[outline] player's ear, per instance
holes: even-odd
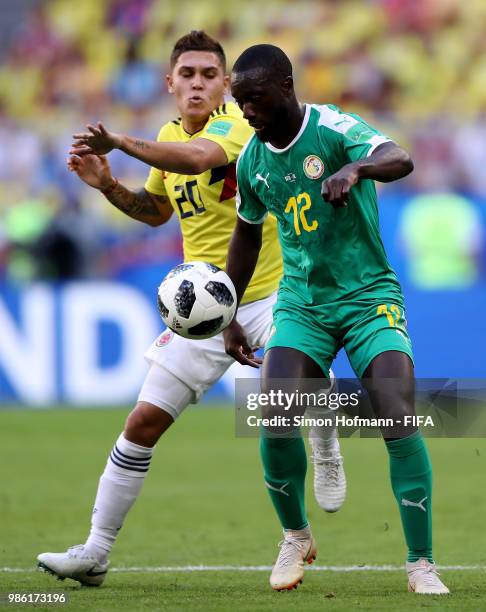
[[[166,77],[165,76],[168,91],[170,94],[174,93],[173,85],[173,81],[172,74],[167,74]]]
[[[281,87],[287,96],[293,93],[294,87],[293,77],[291,76],[287,76],[281,83]]]
[[[223,80],[224,88],[224,94],[229,94],[230,92],[230,77],[229,75],[225,75]]]

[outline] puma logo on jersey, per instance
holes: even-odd
[[[418,502],[413,502],[404,498],[403,497],[401,502],[402,506],[415,507],[419,508],[420,509],[426,513],[426,509],[423,505],[423,501],[424,503],[427,498],[427,496],[426,496]]]
[[[269,188],[268,180],[269,174],[268,172],[265,178],[259,173],[256,174],[256,179],[265,183],[265,184],[268,190]]]

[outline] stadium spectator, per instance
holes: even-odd
[[[334,2],[270,0],[262,6],[251,0],[236,7],[209,0],[177,5],[162,5],[160,0],[84,0],[80,3],[60,0],[38,3],[20,24],[0,62],[0,133],[7,144],[0,153],[0,195],[8,192],[9,207],[33,196],[34,190],[50,182],[91,207],[85,188],[64,177],[64,157],[60,154],[72,125],[81,125],[107,115],[125,132],[136,132],[152,138],[151,126],[169,118],[170,103],[160,99],[159,75],[167,70],[157,62],[169,53],[169,39],[192,23],[218,34],[230,51],[230,60],[254,40],[269,40],[283,47],[302,67],[297,84],[305,99],[334,103],[364,115],[407,146],[417,163],[417,172],[399,188],[463,191],[483,200],[486,196],[484,144],[486,97],[486,40],[482,26],[486,13],[484,1],[437,0],[418,3],[383,0],[364,4],[357,0]],[[110,244],[122,243],[127,227],[109,214],[98,216],[103,236],[109,236]],[[142,180],[144,172],[139,163],[114,156],[115,172],[123,179]],[[134,240],[144,240],[144,230],[131,227]]]

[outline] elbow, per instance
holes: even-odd
[[[414,164],[412,159],[408,152],[403,149],[400,149],[401,157],[400,155],[400,160],[402,171],[402,177],[409,175],[414,169]]]
[[[159,216],[153,217],[155,216],[145,218],[144,220],[145,224],[146,224],[152,227],[158,227],[164,224],[168,221],[171,216],[171,211],[169,214],[165,215],[166,214],[160,214]]]
[[[189,162],[187,172],[191,175],[197,175],[201,174],[206,171],[209,167],[208,163],[203,154],[199,153],[200,154],[195,154]]]
[[[151,227],[158,227],[162,225],[162,224],[166,222],[158,218],[152,218],[145,221],[145,223]]]
[[[407,153],[407,157],[404,163],[405,168],[404,171],[404,176],[406,176],[413,172],[414,168],[414,164],[412,158]]]
[[[211,167],[210,163],[208,159],[206,150],[202,147],[194,145],[189,149],[187,153],[186,160],[187,166],[185,170],[187,174],[192,175],[197,175],[201,174],[207,170]]]
[[[194,159],[189,168],[188,169],[188,174],[193,175],[197,175],[201,174],[207,170],[208,168],[207,164],[206,164],[204,159]]]

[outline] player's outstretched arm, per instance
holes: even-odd
[[[392,142],[386,142],[378,146],[370,156],[346,165],[323,182],[321,192],[324,199],[335,207],[346,206],[351,187],[361,179],[370,179],[382,182],[390,182],[400,179],[412,172],[414,166],[410,156],[404,149]]]
[[[152,226],[158,226],[166,222],[172,214],[173,209],[167,197],[151,194],[144,189],[136,192],[130,190],[118,182],[112,175],[108,160],[103,156],[88,154],[83,156],[71,155],[67,161],[68,169],[77,173],[80,179],[90,186],[101,191],[110,202],[117,208],[133,219],[143,222]]]
[[[97,126],[87,125],[88,132],[73,134],[74,142],[70,153],[80,156],[86,154],[93,154],[104,155],[116,148],[135,158],[156,168],[166,171],[189,175],[197,175],[211,168],[222,166],[228,164],[228,159],[222,147],[216,143],[204,138],[197,138],[189,142],[158,142],[141,139],[108,131],[100,121]]]
[[[233,235],[230,242],[227,260],[226,271],[234,283],[237,295],[237,300],[239,304],[255,270],[262,243],[262,224],[250,224],[238,217]],[[229,326],[223,332],[226,352],[241,364],[257,367],[261,364],[261,359],[255,357],[253,348],[248,345],[244,330],[237,321],[235,317]]]
[[[359,178],[370,179],[382,182],[391,182],[403,178],[412,172],[414,167],[413,162],[409,154],[402,148],[395,143],[390,141],[384,143],[377,147],[373,153],[368,157],[355,162],[358,167]]]

